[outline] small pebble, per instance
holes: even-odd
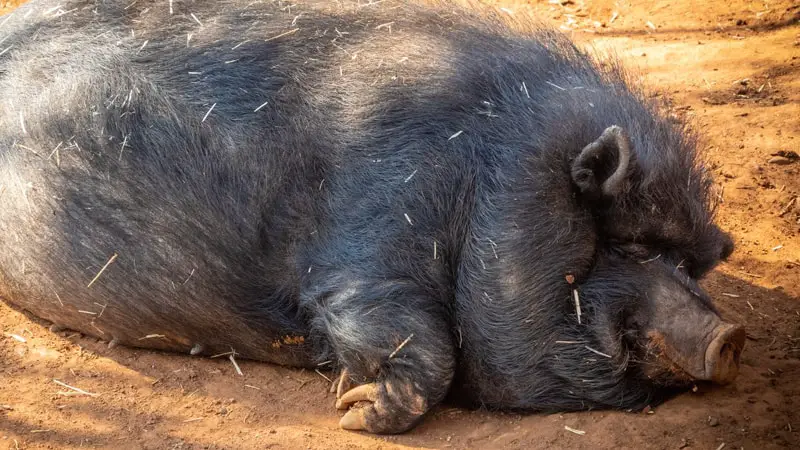
[[[774,156],[769,159],[767,162],[771,164],[784,165],[790,164],[792,161],[791,159],[781,156]]]
[[[719,425],[719,421],[718,418],[711,416],[710,415],[707,422],[710,427],[715,427]]]

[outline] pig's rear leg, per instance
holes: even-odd
[[[431,408],[443,400],[450,386],[455,371],[455,356],[444,305],[427,296],[419,289],[402,282],[381,281],[368,287],[366,283],[344,283],[348,287],[316,296],[315,327],[317,331],[325,334],[343,373],[337,385],[337,409],[350,409],[340,421],[341,428],[379,433],[401,433],[415,426]]]

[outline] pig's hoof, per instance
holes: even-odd
[[[337,409],[350,409],[340,420],[340,427],[349,430],[360,430],[384,434],[400,433],[408,430],[418,423],[427,411],[427,400],[412,383],[399,380],[392,380],[367,384],[359,386],[340,394],[336,403]]]

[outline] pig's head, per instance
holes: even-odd
[[[577,286],[578,296],[590,325],[586,345],[602,354],[597,356],[625,366],[628,377],[633,376],[641,392],[655,392],[661,387],[683,387],[697,380],[708,380],[722,384],[730,383],[738,374],[739,358],[745,343],[744,327],[723,321],[708,295],[696,283],[721,260],[727,258],[733,250],[733,241],[713,223],[714,202],[711,196],[710,181],[695,160],[691,135],[661,123],[648,136],[633,140],[623,128],[613,126],[605,129],[597,139],[586,146],[572,162],[571,175],[579,199],[595,218],[597,244],[593,268]]]
[[[655,386],[669,386],[680,387],[697,380],[707,380],[722,384],[730,383],[738,374],[739,357],[746,341],[743,327],[723,321],[707,295],[685,271],[676,263],[661,259],[636,261],[625,255],[609,253],[601,256],[591,275],[579,289],[579,295],[592,331],[589,346],[596,345],[598,350],[614,358],[625,358],[628,362],[628,371],[645,380],[651,381]]]

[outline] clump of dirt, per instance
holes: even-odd
[[[406,435],[383,437],[340,431],[326,374],[238,360],[241,376],[228,359],[198,359],[187,356],[118,347],[110,350],[106,344],[68,331],[53,333],[45,323],[0,305],[0,448],[21,449],[50,448],[388,448],[657,448],[662,449],[797,448],[800,444],[800,217],[800,120],[800,25],[800,5],[791,0],[703,2],[685,0],[611,1],[551,0],[529,1],[485,1],[508,15],[533,14],[572,34],[579,41],[618,54],[629,68],[637,69],[656,95],[671,99],[675,117],[690,120],[703,136],[706,159],[719,184],[719,224],[734,234],[737,249],[731,258],[703,281],[724,316],[747,327],[747,345],[743,353],[740,378],[730,387],[701,387],[655,408],[636,413],[601,411],[568,414],[524,415],[440,407],[419,427]]]

